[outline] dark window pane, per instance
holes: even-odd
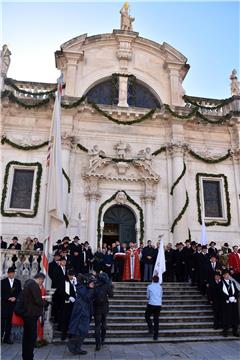
[[[220,182],[218,181],[203,180],[204,201],[205,209],[205,217],[218,217],[218,218],[223,216],[222,213],[221,193],[220,190]]]
[[[14,176],[11,196],[10,207],[10,208],[29,209],[31,208],[31,203],[32,191],[34,174],[34,170],[15,169],[14,172]]]
[[[87,94],[87,98],[89,102],[93,102],[97,104],[114,105],[112,104],[116,105],[118,102],[118,84],[113,83],[112,80],[107,80],[98,84],[91,89],[89,91]]]
[[[135,83],[130,81],[128,81],[128,102],[129,106],[132,106],[146,108],[160,108],[160,106],[159,102],[146,86],[145,86],[137,81]]]

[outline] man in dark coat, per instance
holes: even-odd
[[[99,351],[104,342],[106,334],[107,327],[106,320],[109,309],[109,305],[108,298],[113,296],[113,291],[111,283],[107,274],[103,272],[98,275],[96,284],[94,289],[93,310],[94,317],[95,323],[95,331],[96,351]]]
[[[215,247],[216,243],[213,241],[211,242],[210,242],[208,251],[209,257],[213,256],[217,257],[215,258],[218,259],[218,251]]]
[[[75,280],[76,282],[75,274],[73,270],[68,270],[65,279],[65,281],[59,289],[58,296],[59,296],[60,310],[60,328],[62,332],[61,340],[65,340],[67,336],[67,334],[69,323],[71,316],[76,296],[76,285]]]
[[[17,250],[21,250],[21,244],[18,243],[18,239],[15,235],[12,239],[12,243],[8,246],[8,249]]]
[[[54,284],[56,289],[53,295],[53,301],[52,316],[53,314],[55,320],[58,324],[59,329],[60,331],[61,313],[61,308],[59,292],[64,286],[65,280],[65,278],[67,274],[67,269],[66,265],[67,261],[65,257],[60,257],[59,261],[59,265],[57,265],[54,269],[53,274]]]
[[[7,249],[7,242],[4,241],[1,235],[0,237],[1,245],[1,249]]]
[[[144,247],[142,253],[142,260],[144,264],[144,281],[151,281],[153,272],[153,269],[155,257],[155,250],[152,246],[151,244],[151,240],[148,240],[147,242],[147,246]]]
[[[192,263],[192,258],[193,250],[191,246],[191,242],[190,240],[186,240],[185,242],[185,246],[183,249],[183,253],[185,265],[185,281],[189,281],[191,279],[192,275],[191,267]]]
[[[181,241],[178,245],[178,248],[175,250],[174,255],[174,259],[176,276],[177,282],[183,282],[185,279],[185,256],[183,251],[183,247],[184,247],[182,242]]]
[[[229,270],[225,269],[223,272],[223,277],[221,291],[222,300],[223,318],[223,336],[226,337],[228,336],[228,329],[232,327],[232,332],[234,337],[239,337],[238,330],[239,319],[238,306],[238,291],[235,284],[232,280],[230,280]]]
[[[123,272],[124,260],[121,258],[114,256],[118,253],[124,253],[124,248],[121,246],[119,241],[116,241],[116,245],[113,250],[114,268],[114,280],[117,281],[121,281],[122,279]]]
[[[14,268],[9,268],[7,272],[7,278],[1,280],[1,338],[3,342],[9,344],[13,344],[10,337],[11,333],[12,321],[12,317],[17,297],[21,291],[21,282],[17,279],[14,278],[15,274]]]
[[[80,240],[78,236],[75,236],[73,242],[69,245],[71,260],[71,262],[76,274],[80,273],[81,267],[81,259],[82,247],[78,240]]]
[[[166,282],[173,282],[174,280],[174,270],[173,266],[174,258],[174,250],[172,249],[172,245],[173,244],[169,243],[166,248],[165,253],[166,268],[166,272],[164,273],[163,277]]]
[[[34,243],[34,251],[43,251],[43,243],[39,242],[38,238],[35,238],[33,239]]]
[[[67,345],[70,352],[75,355],[79,354],[82,355],[86,354],[87,352],[81,348],[84,340],[88,333],[90,325],[90,321],[92,316],[92,304],[94,293],[94,284],[95,280],[90,276],[79,274],[78,277],[78,283],[76,287],[77,293],[70,321],[69,328],[69,333],[71,336]]]
[[[214,317],[214,326],[213,326],[215,330],[221,328],[222,326],[222,294],[221,296],[222,287],[221,276],[220,272],[216,271],[214,275],[214,281],[208,284],[207,285],[207,293],[208,299],[211,305],[212,305]]]
[[[22,343],[22,356],[23,360],[31,360],[35,357],[33,353],[37,337],[37,321],[39,317],[43,314],[44,302],[42,298],[40,287],[41,287],[45,279],[45,275],[42,273],[38,273],[34,278],[34,280],[30,279],[25,282],[23,293],[23,298],[25,313],[23,317],[24,321],[24,327]]]
[[[57,283],[55,275],[56,273],[56,269],[59,265],[59,262],[61,257],[58,251],[57,250],[53,256],[53,260],[49,263],[48,270],[48,274],[52,282],[51,287],[53,288],[57,288]]]

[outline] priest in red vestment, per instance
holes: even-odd
[[[130,249],[126,252],[124,261],[123,280],[123,281],[130,280],[134,280],[139,281],[141,280],[140,267],[140,251],[141,250],[137,249],[136,244],[135,244],[131,242],[130,245]]]

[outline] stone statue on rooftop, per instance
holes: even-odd
[[[129,5],[126,1],[120,11],[121,17],[121,30],[129,31],[133,31],[132,24],[135,19],[129,15],[128,11],[129,7]]]
[[[4,78],[8,75],[7,74],[10,64],[11,59],[10,58],[11,53],[6,44],[2,46],[2,48],[0,58],[0,65],[1,73],[1,77]]]
[[[240,95],[240,82],[238,81],[237,72],[234,68],[230,76],[231,84],[230,82],[231,90],[231,95],[233,96]]]

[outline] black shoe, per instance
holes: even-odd
[[[102,348],[101,347],[99,343],[98,346],[97,344],[95,350],[98,351]]]
[[[153,336],[153,340],[156,340],[154,341],[158,340],[158,336]]]
[[[5,339],[4,338],[3,343],[8,344],[14,344],[12,343],[14,342],[9,339]]]
[[[105,338],[102,338],[101,341],[101,346],[103,346],[105,342]]]
[[[223,331],[222,334],[225,338],[226,337],[228,336],[228,333],[225,331]]]
[[[239,337],[240,336],[239,333],[235,332],[237,333],[233,333],[234,338],[235,337]]]
[[[82,355],[83,355],[87,354],[87,351],[85,350],[79,350],[77,353],[77,354]]]
[[[62,334],[61,339],[62,341],[66,340],[67,336],[66,334]]]

